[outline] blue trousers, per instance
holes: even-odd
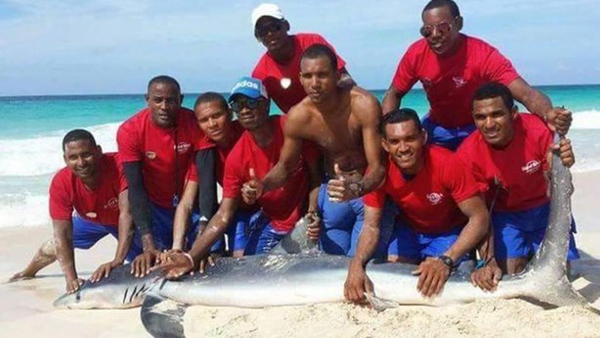
[[[467,136],[468,137],[476,128],[474,124],[472,124],[458,128],[446,128],[430,120],[429,115],[426,115],[422,121],[422,125],[428,134],[428,144],[437,144],[453,151],[457,149]]]
[[[358,198],[347,202],[339,203],[329,201],[327,194],[327,184],[323,183],[320,188],[318,198],[318,206],[324,227],[320,242],[322,250],[327,253],[337,255],[341,255],[354,256],[364,221],[364,204],[362,198]],[[379,243],[374,258],[385,258],[387,255],[387,247],[392,231],[395,217],[397,213],[396,207],[391,201],[387,200],[384,208],[381,222]]]
[[[101,239],[110,234],[115,238],[118,239],[118,228],[114,226],[106,225],[89,221],[77,215],[72,216],[73,234],[73,247],[80,249],[88,249],[90,248]],[[133,243],[126,257],[126,261],[131,261],[137,256],[137,252],[141,250],[135,246],[135,243]]]

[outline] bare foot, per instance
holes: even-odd
[[[9,284],[11,282],[15,282],[17,281],[30,279],[36,276],[34,275],[36,274],[29,274],[24,271],[22,271],[20,272],[15,274],[8,280]]]

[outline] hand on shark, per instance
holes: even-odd
[[[316,211],[312,212],[308,212],[305,216],[310,223],[308,225],[306,231],[306,235],[310,240],[315,241],[319,240],[321,234],[321,230],[322,224],[321,219]]]
[[[499,282],[502,278],[502,271],[498,265],[495,259],[491,259],[485,266],[481,268],[474,271],[471,275],[471,281],[475,287],[476,286],[485,291],[493,291],[498,287]]]
[[[69,294],[75,293],[84,283],[84,280],[80,278],[76,278],[70,279],[67,278],[66,283],[66,292]]]
[[[91,281],[89,282],[95,283],[99,281],[103,278],[104,278],[108,277],[111,271],[115,268],[122,265],[124,261],[115,260],[108,262],[101,265],[98,268],[92,275],[89,280]]]
[[[413,275],[418,275],[419,279],[417,284],[417,288],[425,298],[429,298],[433,297],[441,293],[445,283],[450,275],[450,268],[441,260],[435,257],[428,257],[423,261],[421,262],[417,269],[413,271]]]
[[[571,125],[572,121],[572,113],[568,110],[563,107],[554,107],[546,113],[545,117],[549,129],[555,132],[558,132],[559,135],[566,135]]]
[[[160,262],[160,252],[154,249],[150,249],[141,254],[135,258],[131,265],[131,273],[137,277],[141,278],[145,276],[151,272],[152,266]]]
[[[374,293],[374,287],[372,282],[366,273],[364,268],[361,264],[357,263],[351,263],[348,272],[347,278],[344,285],[344,298],[349,301],[358,304],[364,304],[367,302],[366,293]]]
[[[164,272],[167,279],[177,279],[188,273],[192,275],[196,272],[194,261],[191,255],[180,250],[170,250],[170,251],[162,253],[159,256],[160,263],[151,268],[149,272],[157,270],[161,270]],[[215,265],[213,255],[209,255],[199,262],[197,271],[204,274],[206,267]]]

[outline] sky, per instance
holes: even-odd
[[[149,79],[156,75],[165,74],[178,78],[184,92],[195,93],[211,90],[227,92],[238,77],[250,74],[265,48],[254,38],[250,17],[251,10],[263,1],[245,0],[217,1],[193,0],[0,0],[0,96],[40,95],[111,94],[143,93]],[[523,77],[532,85],[573,84],[600,84],[600,32],[597,19],[600,15],[599,0],[457,0],[464,22],[463,32],[483,39],[495,46],[510,59]],[[400,58],[410,44],[419,38],[420,14],[426,0],[303,0],[277,2],[291,25],[291,32],[314,32],[323,35],[347,62],[348,69],[359,85],[368,89],[383,89],[388,87]]]

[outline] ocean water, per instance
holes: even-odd
[[[116,132],[121,122],[145,106],[144,95],[95,95],[87,96],[4,97],[0,97],[0,118],[3,128],[0,129],[0,227],[15,226],[31,226],[49,223],[47,190],[53,174],[64,165],[62,158],[61,143],[63,135],[69,130],[75,128],[84,128],[91,131],[105,151],[116,151]],[[574,120],[569,136],[574,144],[577,162],[572,171],[581,172],[600,169],[600,139],[598,135],[600,128],[600,85],[583,86],[547,86],[538,88],[549,96],[555,105],[564,105],[574,113]],[[410,92],[403,100],[403,106],[414,108],[421,116],[426,113],[429,106],[423,91],[418,89]],[[185,95],[184,106],[191,107],[198,94]],[[381,100],[385,92],[381,90],[373,90],[373,94]],[[274,104],[271,112],[275,114],[281,113]]]

